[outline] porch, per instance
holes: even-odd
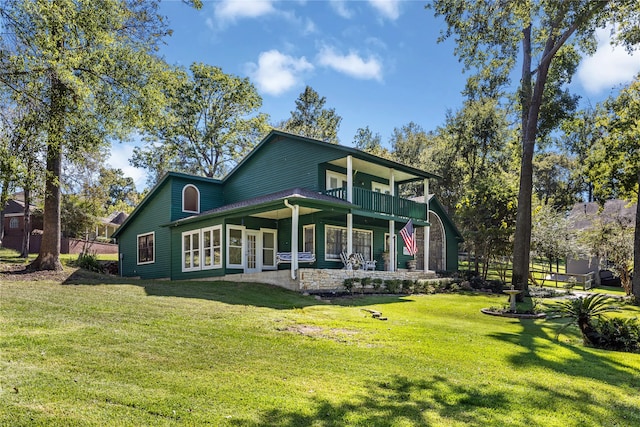
[[[281,287],[294,291],[311,293],[338,292],[344,291],[343,283],[346,278],[363,278],[368,277],[372,279],[391,280],[424,280],[437,278],[434,271],[418,271],[400,270],[392,272],[388,271],[371,271],[359,270],[325,269],[301,268],[297,270],[296,278],[292,279],[289,270],[266,271],[248,274],[230,274],[219,278],[219,280],[234,282],[264,283]]]
[[[427,221],[427,205],[411,200],[358,187],[353,187],[353,199],[352,203],[359,206],[361,210],[371,212],[414,219],[415,220]],[[331,196],[347,201],[347,188],[343,187],[324,191],[323,194]]]

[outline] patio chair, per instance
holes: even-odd
[[[363,255],[360,253],[356,253],[355,256],[363,270],[375,270],[376,268],[376,260],[365,260]]]
[[[339,254],[344,265],[344,269],[349,270],[353,270],[353,265],[352,258],[344,251]]]

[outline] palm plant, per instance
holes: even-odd
[[[592,323],[592,320],[601,318],[604,313],[618,310],[618,307],[609,304],[609,297],[603,294],[589,294],[586,296],[560,302],[559,313],[564,317],[568,317],[572,320],[563,326],[558,332],[557,337],[566,328],[572,325],[576,325],[580,329],[583,339],[584,345],[593,346],[598,346],[600,339],[600,335]]]

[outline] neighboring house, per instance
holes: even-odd
[[[436,199],[431,197],[428,204],[397,197],[400,184],[420,182],[428,189],[428,183],[435,175],[354,149],[273,130],[222,180],[170,172],[163,177],[113,235],[118,240],[121,275],[146,278],[192,279],[221,278],[227,280],[263,272],[257,281],[268,281],[266,272],[281,272],[273,282],[294,289],[310,289],[309,278],[318,272],[343,269],[341,253],[359,253],[367,260],[377,260],[376,271],[403,269],[412,256],[405,255],[398,232],[411,218],[416,230],[424,236],[431,221],[434,230],[425,234],[436,241],[433,251],[422,239],[416,257],[424,270],[442,269],[457,270],[457,249],[462,237]],[[291,263],[279,263],[277,255],[282,251],[291,256]],[[300,261],[302,251],[307,254],[303,260],[308,261],[310,252],[313,262]],[[389,250],[389,235],[394,242]],[[391,261],[385,263],[386,253]]]
[[[575,204],[569,214],[573,231],[578,232],[589,229],[593,226],[596,220],[600,220],[606,222],[620,219],[632,226],[635,224],[636,204],[630,204],[623,200],[607,200],[602,208],[597,202],[583,203],[579,203]],[[606,259],[600,259],[596,257],[589,258],[587,255],[567,258],[567,273],[576,274],[585,274],[591,272],[596,272],[603,268],[606,263]]]
[[[102,254],[112,254],[117,252],[117,247],[112,244],[96,241],[96,238],[110,239],[115,230],[126,220],[127,214],[117,211],[106,218],[102,218],[100,225],[96,226],[95,235],[90,235],[88,241],[61,236],[61,253],[80,253],[88,247],[91,252]],[[24,219],[25,205],[23,193],[17,193],[6,203],[4,210],[4,235],[2,239],[1,246],[5,248],[21,251],[24,235],[25,223]],[[30,223],[29,253],[39,253],[42,238],[43,222],[42,212],[33,205],[29,207],[31,214]]]
[[[24,235],[25,221],[25,208],[24,193],[20,192],[15,194],[9,199],[4,207],[3,214],[3,230],[2,247],[13,249],[19,251],[21,250]],[[28,232],[35,230],[41,230],[43,221],[41,212],[37,210],[35,206],[29,205],[30,219],[30,227]]]
[[[120,225],[125,221],[128,216],[128,214],[120,211],[116,211],[109,215],[108,217],[100,219],[100,223],[96,226],[94,238],[96,239],[107,240],[111,239],[112,236]]]

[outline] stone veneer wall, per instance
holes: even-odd
[[[373,279],[378,278],[384,280],[407,280],[430,279],[436,278],[435,272],[430,271],[426,272],[422,271],[414,271],[402,270],[394,272],[380,271],[348,270],[328,269],[299,269],[298,274],[299,290],[305,292],[312,292],[340,291],[344,290],[343,281],[348,278],[358,278],[369,277]]]

